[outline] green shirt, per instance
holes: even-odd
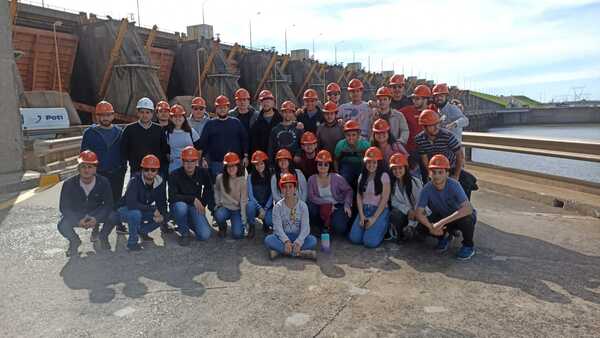
[[[339,141],[335,148],[335,158],[341,163],[349,163],[353,164],[362,163],[365,151],[370,147],[370,142],[362,138],[357,141],[356,148],[352,148],[345,139]]]

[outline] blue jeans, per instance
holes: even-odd
[[[244,236],[244,224],[242,223],[240,210],[231,210],[224,207],[220,207],[215,210],[214,214],[214,218],[220,228],[226,228],[227,226],[226,220],[231,220],[232,237],[236,239],[242,239]]]
[[[134,246],[138,244],[139,238],[139,233],[148,234],[156,229],[161,225],[153,221],[154,211],[144,212],[137,210],[130,210],[126,207],[122,207],[117,210],[121,216],[121,218],[127,221],[129,233],[127,246],[130,247]],[[167,214],[162,216],[167,217]]]
[[[264,242],[267,248],[271,250],[275,250],[281,254],[284,254],[284,244],[274,233],[265,237]],[[301,248],[301,250],[314,250],[317,244],[317,240],[315,236],[309,234],[305,239]],[[290,241],[294,242],[297,237],[297,234],[286,233]]]
[[[86,216],[82,214],[72,217],[66,217],[62,216],[57,226],[59,233],[65,238],[70,241],[75,240],[79,238],[77,234],[74,230],[75,227],[79,227],[79,221]],[[100,233],[100,238],[107,238],[110,233],[116,224],[120,221],[117,213],[112,211],[106,219],[97,219],[97,223],[102,225]]]
[[[221,159],[221,161],[209,161],[208,164],[208,169],[210,173],[211,177],[213,183],[216,182],[216,176],[220,173],[222,172],[224,166]]]
[[[355,190],[357,185],[358,178],[361,173],[362,169],[362,165],[359,163],[354,164],[341,162],[339,165],[339,174],[346,179],[347,183]]]
[[[362,244],[366,247],[371,248],[375,248],[379,246],[383,240],[384,236],[388,229],[388,225],[389,211],[386,207],[374,224],[365,230],[363,226],[359,224],[361,218],[357,216],[350,230],[349,239],[353,244]],[[369,205],[363,205],[363,210],[365,217],[371,217],[375,212],[378,206]]]
[[[332,232],[339,235],[343,235],[347,232],[349,219],[347,215],[344,210],[344,204],[342,203],[335,204],[335,209],[331,215],[330,221],[331,228],[329,232]],[[321,217],[320,210],[320,206],[309,201],[307,202],[311,223],[314,227],[315,235],[319,235],[323,232],[324,228],[324,221]]]
[[[198,240],[206,240],[210,238],[211,232],[209,224],[205,214],[199,213],[194,206],[181,201],[171,204],[171,212],[179,229],[178,230],[182,236],[186,236],[189,232],[190,222]]]
[[[252,201],[248,201],[248,203],[246,209],[247,217],[249,225],[250,224],[256,224],[256,218],[258,214],[260,207],[256,202]],[[263,225],[272,228],[272,208],[270,208],[265,210],[265,217],[263,221]]]

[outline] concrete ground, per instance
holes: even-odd
[[[64,254],[66,243],[57,232],[59,185],[0,211],[0,337],[25,336],[63,337],[78,336],[233,336],[256,337],[285,336],[314,337],[368,337],[407,336],[412,337],[515,336],[564,337],[598,336],[600,332],[600,220],[485,190],[474,193],[473,202],[479,212],[479,222],[476,228],[477,255],[469,262],[458,262],[452,256],[461,244],[456,240],[450,253],[440,256],[432,252],[433,243],[397,245],[390,242],[375,250],[351,245],[344,239],[333,239],[333,255],[320,255],[317,262],[289,259],[269,260],[262,244],[262,232],[253,240],[219,240],[214,237],[205,243],[195,242],[188,248],[178,247],[174,235],[162,237],[158,231],[153,234],[156,242],[142,252],[130,253],[125,249],[126,236],[111,235],[112,251],[95,250],[89,239],[89,231],[79,231],[83,241],[81,256],[68,259]]]

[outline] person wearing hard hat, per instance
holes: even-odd
[[[315,248],[317,244],[317,238],[310,234],[310,219],[308,207],[304,201],[296,196],[297,186],[297,178],[292,174],[288,173],[281,176],[278,182],[278,186],[284,197],[276,202],[273,211],[273,234],[266,236],[264,240],[265,245],[269,250],[269,257],[273,259],[280,255],[313,259],[316,259],[316,253]]]
[[[236,118],[229,116],[229,100],[226,96],[220,95],[215,100],[215,109],[217,117],[209,121],[204,129],[198,145],[200,149],[200,156],[204,155],[207,159],[210,172],[213,179],[223,170],[223,158],[227,152],[234,152],[241,158],[243,166],[247,166],[249,146],[248,136],[244,127],[240,121]]]
[[[61,213],[61,217],[57,227],[60,234],[70,242],[66,254],[67,258],[78,254],[78,249],[81,244],[80,238],[74,230],[75,226],[86,229],[93,229],[92,236],[99,240],[102,248],[110,250],[108,237],[114,226],[118,221],[118,216],[113,210],[113,200],[110,182],[104,177],[96,174],[99,161],[95,153],[89,150],[85,150],[80,153],[78,160],[78,174],[66,180],[62,186],[60,196],[59,209]],[[103,224],[101,231],[97,234],[99,224]]]
[[[389,124],[386,120],[382,119],[377,119],[373,124],[372,129],[371,146],[374,146],[380,149],[383,154],[385,163],[387,163],[392,155],[396,153],[400,153],[404,154],[408,156],[408,153],[403,146],[401,142],[395,140],[391,132],[391,129]]]
[[[230,116],[237,118],[241,121],[247,133],[250,134],[250,129],[257,119],[259,114],[250,104],[250,95],[248,91],[244,88],[240,88],[234,94],[235,98],[236,106],[235,108],[229,111]]]
[[[337,105],[341,104],[340,103],[341,95],[341,87],[336,83],[333,82],[328,84],[326,88],[327,100],[334,103]]]
[[[404,145],[406,145],[409,139],[410,134],[406,118],[403,114],[392,108],[390,106],[392,95],[392,91],[387,87],[381,87],[376,91],[377,106],[371,118],[371,124],[379,119],[383,119],[387,121],[390,127],[391,135],[398,141]]]
[[[249,138],[251,143],[250,148],[251,152],[253,153],[259,150],[268,153],[269,149],[269,142],[272,129],[282,121],[282,118],[275,106],[274,95],[268,90],[262,90],[258,97],[261,107],[259,115],[255,123],[251,126]]]
[[[191,104],[192,112],[190,117],[188,121],[191,127],[196,131],[199,136],[201,136],[204,128],[206,124],[210,119],[209,115],[206,111],[206,104],[205,100],[201,97],[194,97]]]
[[[239,156],[233,152],[228,152],[223,159],[223,171],[216,177],[214,194],[215,196],[215,202],[214,217],[219,229],[218,235],[222,238],[226,237],[227,227],[227,220],[231,222],[232,236],[235,239],[240,239],[244,237],[244,229],[247,223],[246,206],[247,208],[248,198],[246,180],[244,176],[244,171]]]
[[[388,83],[388,87],[392,90],[391,105],[392,109],[400,110],[405,107],[413,104],[411,99],[405,95],[405,78],[403,74],[394,74],[390,79]]]
[[[97,169],[97,174],[109,179],[113,197],[115,212],[116,210],[116,202],[120,200],[122,194],[126,169],[126,163],[121,151],[121,143],[123,130],[118,126],[113,124],[114,116],[114,110],[112,104],[106,101],[101,101],[96,106],[96,110],[97,124],[91,126],[84,131],[81,143],[80,151],[91,150],[97,155],[99,161]],[[119,222],[116,226],[117,233],[126,234],[127,230],[125,226]],[[98,234],[97,228],[92,234]],[[93,239],[97,239],[95,235]]]
[[[119,211],[121,218],[126,220],[128,224],[129,234],[127,244],[127,248],[131,251],[139,251],[143,248],[139,243],[140,236],[143,241],[154,241],[148,234],[156,229],[160,226],[166,223],[167,214],[166,181],[158,174],[161,167],[160,159],[154,155],[150,154],[143,157],[140,163],[141,172],[133,174],[128,184],[123,200],[124,206],[120,207]]]
[[[168,182],[169,187],[168,191],[170,208],[176,222],[180,236],[179,241],[180,245],[185,246],[189,245],[191,236],[189,232],[190,228],[194,231],[196,239],[202,241],[207,240],[211,234],[211,230],[206,215],[206,208],[213,209],[214,200],[212,183],[208,170],[199,166],[199,152],[192,146],[187,146],[181,152],[181,158],[183,162],[183,166],[170,174]]]
[[[296,121],[295,110],[296,112],[296,107],[294,103],[290,101],[286,101],[282,103],[281,110],[281,115],[283,120],[272,129],[269,142],[269,149],[268,153],[270,158],[273,158],[279,149],[287,149],[294,155],[292,156],[299,158],[301,154],[300,140],[303,133],[302,124]]]
[[[286,174],[293,174],[296,178],[297,197],[303,201],[307,201],[307,181],[302,171],[296,168],[292,159],[292,155],[288,149],[281,149],[275,154],[274,159],[275,164],[273,174],[271,178],[271,187],[272,197],[274,202],[281,200],[283,197],[282,193],[278,185],[279,179]]]
[[[338,117],[342,119],[344,123],[350,120],[354,120],[359,123],[361,130],[361,137],[368,138],[369,134],[372,111],[368,103],[362,100],[364,88],[363,83],[358,79],[352,79],[349,83],[347,88],[351,101],[343,104],[338,107]]]
[[[322,108],[324,121],[318,128],[316,134],[319,147],[326,150],[331,154],[335,153],[335,148],[338,142],[344,138],[343,124],[336,117],[338,111],[337,104],[331,101],[327,101]]]
[[[163,129],[157,124],[152,122],[154,110],[154,105],[149,98],[144,97],[137,102],[138,121],[128,124],[123,131],[121,145],[121,151],[123,155],[128,162],[132,176],[141,171],[140,163],[145,156],[151,154],[162,160],[164,162],[164,169],[168,168],[166,161],[166,151],[168,150],[163,136]]]
[[[317,104],[318,99],[319,99],[317,91],[313,89],[307,89],[304,93],[303,97],[304,107],[297,111],[297,120],[304,125],[304,130],[316,133],[317,128],[323,123],[323,113],[321,109]]]
[[[434,102],[440,115],[443,127],[451,131],[456,136],[458,140],[462,142],[462,135],[463,129],[469,125],[469,120],[458,106],[450,103],[448,99],[449,93],[448,85],[444,83],[439,83],[434,86],[432,92],[434,98]]]
[[[358,178],[362,170],[364,153],[370,146],[370,141],[360,137],[360,126],[358,122],[353,120],[349,120],[344,125],[344,139],[339,141],[336,146],[334,154],[335,158],[334,165],[335,170],[340,173],[355,190]]]
[[[176,104],[170,108],[171,120],[166,128],[164,128],[164,133],[169,150],[168,155],[169,164],[168,169],[169,174],[182,166],[181,154],[183,149],[188,146],[193,146],[198,143],[200,137],[196,131],[190,127],[188,121],[185,117],[186,113],[182,105]]]
[[[306,178],[307,178],[317,173],[317,165],[316,161],[317,149],[317,139],[314,133],[308,131],[303,133],[300,140],[301,148],[302,149],[299,157],[294,158],[294,163],[296,168],[300,169]]]
[[[452,163],[442,154],[438,154],[431,157],[428,163],[431,179],[422,189],[417,206],[416,217],[420,224],[418,228],[421,234],[430,234],[438,238],[438,243],[434,249],[441,253],[446,252],[449,248],[452,236],[456,231],[460,231],[463,239],[462,246],[457,254],[457,260],[469,260],[475,253],[473,238],[475,226],[477,220],[476,213],[459,182],[449,176]],[[426,208],[431,209],[431,216],[426,215]]]
[[[264,152],[259,150],[253,153],[251,159],[252,166],[247,177],[248,201],[247,207],[248,229],[248,238],[251,239],[255,236],[256,218],[262,219],[263,233],[270,233],[272,230],[272,216],[273,200],[270,183],[271,177],[271,171],[269,167],[268,155]]]
[[[170,118],[170,108],[169,104],[165,101],[159,101],[156,105],[155,109],[156,113],[157,123],[160,126],[164,128],[165,127],[169,124]]]
[[[411,168],[413,168],[420,163],[420,157],[417,151],[417,145],[415,141],[416,135],[424,129],[418,124],[418,117],[423,110],[427,109],[428,101],[431,95],[431,90],[426,85],[420,85],[415,88],[411,97],[413,104],[401,108],[400,111],[406,118],[409,129],[409,138],[406,144],[406,149],[410,155],[409,160]]]

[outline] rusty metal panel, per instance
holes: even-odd
[[[158,73],[160,82],[163,89],[166,93],[167,90],[174,62],[175,57],[175,53],[171,50],[153,47],[150,50],[150,54],[151,64],[155,66],[159,67]]]

